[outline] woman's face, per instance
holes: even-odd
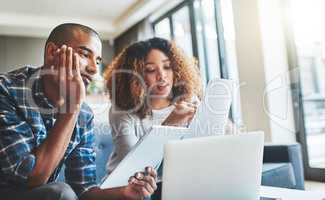
[[[161,51],[156,49],[152,49],[147,56],[145,62],[144,75],[144,79],[147,86],[149,92],[152,97],[165,98],[169,95],[172,89],[173,83],[173,72],[169,58]]]

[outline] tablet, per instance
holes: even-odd
[[[138,142],[111,173],[110,175],[106,176],[100,186],[101,189],[119,187],[128,185],[128,179],[132,176],[137,172],[144,171],[145,167],[149,166],[154,167],[157,171],[163,159],[163,147],[166,142],[173,140],[177,140],[181,139],[190,134],[190,129],[181,127],[163,126],[153,126],[149,133],[142,137]]]

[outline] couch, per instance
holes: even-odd
[[[301,147],[299,143],[294,143],[292,144],[266,144],[264,148],[263,166],[262,181],[262,185],[280,187],[304,190],[304,178],[302,156],[301,151]]]

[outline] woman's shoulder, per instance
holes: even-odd
[[[126,111],[119,108],[120,107],[114,106],[112,105],[109,110],[109,120],[110,122],[127,121],[133,122],[134,121],[138,121],[139,119],[139,117],[135,114],[130,111]]]

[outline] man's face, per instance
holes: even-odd
[[[97,36],[86,33],[80,30],[73,30],[73,39],[65,43],[64,43],[67,47],[71,47],[73,49],[73,53],[77,53],[81,59],[79,63],[81,76],[86,88],[93,79],[94,75],[98,72],[102,61],[102,54],[101,56],[102,48],[102,44],[100,40]],[[51,49],[47,55],[45,59],[48,66],[54,65],[56,57],[54,52],[62,46],[58,46],[52,43],[49,48]]]
[[[72,47],[74,52],[78,53],[80,57],[80,70],[83,81],[86,87],[87,87],[90,82],[92,81],[94,76],[98,71],[100,67],[102,60],[102,44],[99,38],[93,35],[90,35],[84,32],[80,31],[75,31],[74,36],[75,34],[75,39],[66,45]]]

